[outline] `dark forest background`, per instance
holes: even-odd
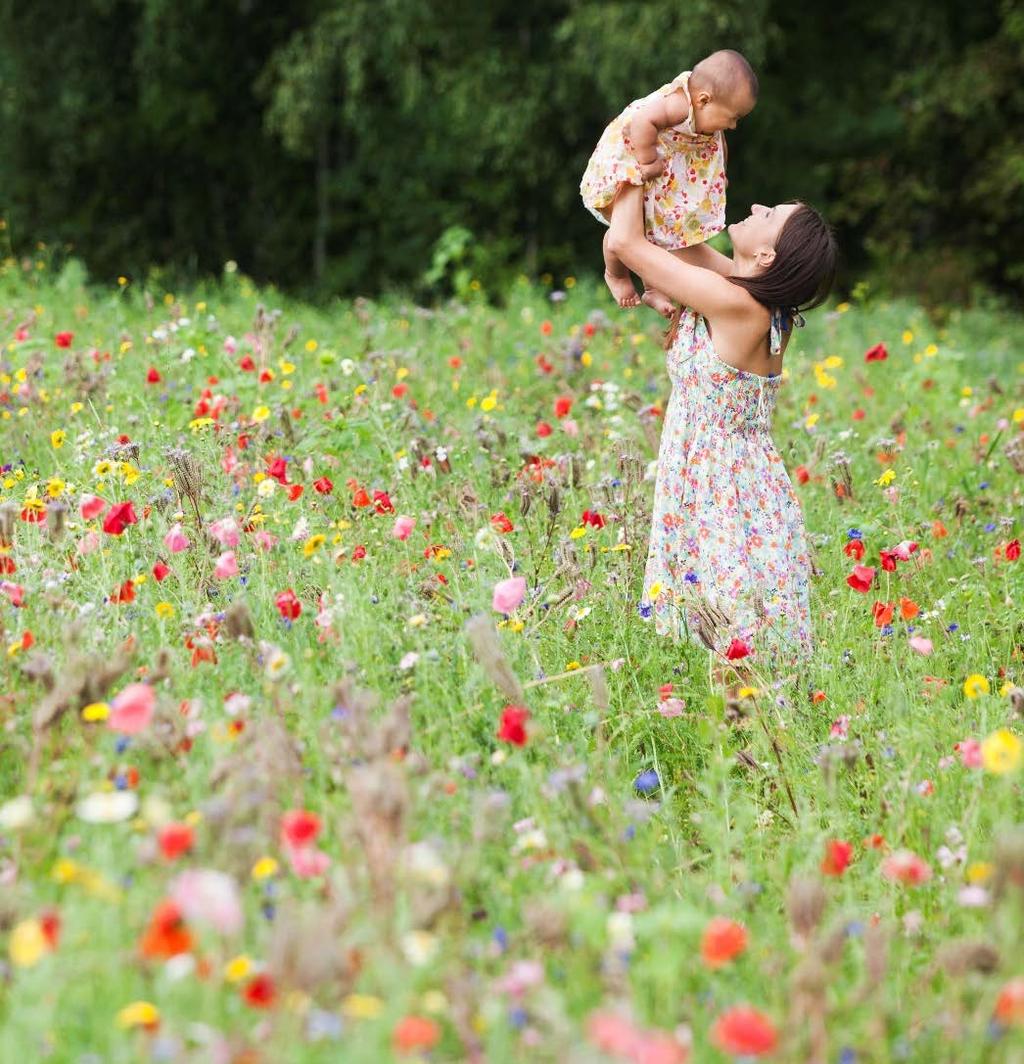
[[[949,304],[985,288],[1018,297],[1024,286],[1024,4],[1007,0],[847,0],[809,3],[796,0],[542,0],[0,0],[0,205],[14,254],[27,254],[41,241],[71,249],[98,277],[141,276],[156,265],[190,277],[219,272],[230,258],[252,276],[308,295],[447,285],[457,265],[495,294],[512,272],[597,273],[601,230],[579,203],[578,183],[589,154],[608,118],[717,47],[738,47],[762,79],[760,105],[730,138],[730,221],[745,215],[750,203],[801,197],[823,208],[841,235],[847,281],[866,275],[885,290]]]

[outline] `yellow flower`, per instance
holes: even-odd
[[[135,1027],[154,1027],[158,1025],[160,1020],[160,1013],[156,1006],[146,1001],[136,1001],[122,1008],[117,1015],[118,1026],[127,1029]]]
[[[99,722],[104,721],[108,718],[110,710],[109,704],[105,702],[95,702],[87,705],[82,709],[81,714],[83,720],[87,722]]]
[[[295,368],[295,365],[281,358],[278,363],[282,375],[288,375],[294,372]]]
[[[963,686],[963,690],[966,697],[970,699],[975,699],[990,692],[990,686],[986,677],[979,674],[972,674],[965,679]]]
[[[1019,424],[1024,422],[1024,407],[1015,409],[1013,413],[1012,418],[1013,422]]]
[[[54,449],[58,449],[63,446],[66,438],[65,430],[59,429],[52,432],[50,438],[51,445]]]
[[[110,475],[113,469],[112,463],[107,460],[100,460],[93,466],[93,474],[98,477],[105,477]]]
[[[228,982],[235,983],[245,979],[252,969],[252,963],[249,957],[244,954],[235,957],[226,963],[224,970],[224,974],[225,978]]]
[[[587,534],[587,528],[584,526],[578,526],[571,530],[570,535],[570,539],[577,539],[581,538]]]
[[[890,468],[884,471],[880,477],[876,479],[875,483],[880,486],[884,487],[889,485],[896,477],[895,471]]]
[[[591,354],[588,350],[584,350],[581,355],[580,359],[581,363],[584,367],[590,367],[592,363],[593,359]]]
[[[850,310],[851,303],[843,301],[836,305],[836,310],[839,314],[843,314]]]
[[[326,535],[318,533],[309,537],[305,543],[303,549],[304,557],[309,558],[323,545],[326,540]]]
[[[253,411],[252,418],[253,421],[259,423],[265,421],[270,415],[270,411],[268,407],[264,405],[260,405]]]
[[[986,882],[991,876],[994,870],[994,866],[988,862],[973,862],[966,868],[966,878],[969,883],[974,884]]]
[[[318,343],[315,339],[311,339],[306,342],[305,347],[306,351],[312,353],[316,351],[318,347]]]
[[[905,345],[908,345],[912,343],[914,338],[914,334],[911,330],[907,329],[902,334],[902,340]]]
[[[57,477],[49,479],[46,490],[47,494],[50,498],[55,499],[59,497],[63,492],[65,488],[65,483]]]
[[[653,599],[658,597],[662,589],[662,586],[660,582],[654,582],[649,589],[649,596]]]
[[[929,358],[934,357],[937,355],[939,348],[933,343],[929,343],[924,350],[924,355]]]
[[[371,995],[361,994],[350,994],[342,1002],[342,1010],[345,1015],[351,1018],[370,1019],[377,1017],[383,1011],[384,1003],[380,998]]]
[[[996,774],[1004,774],[1014,771],[1019,767],[1022,756],[1022,742],[1015,734],[1002,727],[982,741],[981,748],[983,765],[989,771]]]
[[[494,409],[497,405],[497,392],[492,390],[493,391],[480,402],[480,406],[483,411],[489,411]]]
[[[119,287],[125,287],[128,283],[128,278],[122,275],[117,277],[117,283]]]
[[[12,964],[17,967],[33,967],[48,950],[48,944],[40,922],[34,918],[19,922],[11,931],[9,943],[9,954]]]
[[[252,878],[257,881],[265,879],[275,875],[279,867],[278,862],[273,858],[269,856],[264,856],[255,863],[251,871]]]
[[[809,429],[814,427],[817,423],[820,417],[819,413],[812,413],[805,418],[805,427]]]
[[[73,416],[74,415],[80,412],[84,408],[84,404],[78,401],[71,403],[70,412]]]
[[[574,671],[582,667],[581,666],[580,662],[575,660],[570,662],[565,666],[565,671]]]
[[[400,381],[409,375],[409,369],[406,367],[399,367],[396,371],[396,379]]]
[[[170,602],[162,601],[156,604],[154,608],[157,616],[162,619],[168,619],[173,617],[175,613],[174,607]]]
[[[824,360],[823,365],[825,369],[832,370],[840,368],[844,364],[844,360],[840,356],[834,355],[830,355]]]

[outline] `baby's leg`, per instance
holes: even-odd
[[[659,290],[646,286],[641,301],[666,318],[671,320],[676,308],[670,298]],[[673,249],[669,252],[682,261],[712,269],[718,268],[716,263],[708,260],[706,253],[717,254],[707,249],[705,245],[697,245],[693,247]]]
[[[619,306],[625,309],[638,306],[640,301],[628,270],[621,260],[609,250],[609,232],[604,235],[603,250],[605,267],[604,278],[612,294]],[[608,215],[610,219],[612,208],[608,208]]]

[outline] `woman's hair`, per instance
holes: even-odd
[[[759,302],[770,309],[781,308],[791,311],[804,311],[820,305],[828,297],[835,278],[837,262],[837,245],[832,230],[817,210],[796,200],[799,207],[784,224],[775,243],[775,258],[763,272],[752,276],[731,276],[729,280],[745,289]]]

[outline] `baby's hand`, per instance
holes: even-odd
[[[648,181],[658,177],[663,174],[665,167],[664,161],[659,155],[653,162],[647,163],[638,163],[643,180]]]

